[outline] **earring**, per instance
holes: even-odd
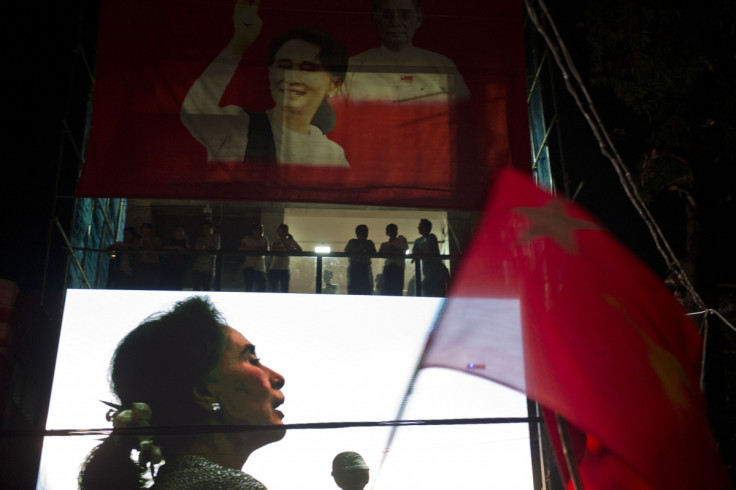
[[[215,402],[213,403],[212,404],[212,411],[214,412],[218,412],[221,410],[221,406],[220,403],[216,402]]]

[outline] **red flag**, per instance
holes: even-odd
[[[481,223],[453,285],[450,298],[426,348],[422,367],[449,367],[494,380],[520,390],[563,417],[587,435],[579,469],[586,488],[731,489],[725,466],[720,458],[706,416],[704,399],[698,385],[702,337],[660,280],[584,211],[537,188],[528,176],[506,168],[500,174]]]

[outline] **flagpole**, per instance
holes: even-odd
[[[397,415],[395,420],[399,421],[403,420],[403,416],[409,397],[413,391],[424,354],[423,353],[415,368],[407,388],[401,401]],[[383,454],[371,486],[372,490],[378,482],[379,476],[383,467],[391,447],[399,425],[392,425],[389,435]]]
[[[580,476],[568,428],[566,419],[555,412],[555,418],[558,431],[562,445],[563,453],[568,471],[569,471],[574,490],[584,490],[584,488]]]
[[[420,368],[425,357],[429,346],[432,341],[438,322],[436,319],[431,328],[421,354],[417,362],[399,407],[396,419],[398,421],[402,420],[409,397],[413,391],[419,372]],[[398,424],[391,427],[388,439],[371,488],[375,488],[380,474],[398,429]],[[417,293],[420,293],[421,273],[420,261],[417,261],[416,268],[416,275],[415,279],[419,278],[416,284],[417,288]],[[447,303],[444,301],[437,315],[437,319],[441,317]]]
[[[702,333],[702,348],[701,365],[699,382],[701,391],[705,392],[705,376],[706,360],[708,341],[709,333],[708,329],[709,325],[709,313],[707,310],[703,318],[702,328],[699,329]]]
[[[545,480],[545,464],[543,434],[541,427],[542,416],[540,412],[540,406],[533,400],[527,397],[527,411],[529,418],[528,424],[530,437],[530,444],[532,464],[532,472],[534,488],[541,490],[547,490],[547,486]]]

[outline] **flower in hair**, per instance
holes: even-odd
[[[141,440],[139,447],[140,452],[139,455],[139,464],[146,466],[149,462],[153,465],[157,465],[163,461],[163,458],[161,450],[159,446],[153,443],[152,439],[148,435],[148,439]]]
[[[150,421],[152,413],[150,407],[145,403],[137,402],[132,404],[132,408],[125,410],[115,412],[112,416],[113,427],[117,428],[134,427],[146,427],[150,426]],[[109,417],[110,412],[108,412]]]
[[[150,427],[150,423],[152,412],[150,408],[146,403],[140,402],[131,403],[131,409],[121,410],[122,406],[103,401],[107,406],[113,407],[106,413],[106,419],[113,422],[113,428],[144,427]],[[139,465],[146,466],[149,462],[153,465],[161,463],[163,459],[160,447],[152,442],[152,435],[138,435],[139,443]]]

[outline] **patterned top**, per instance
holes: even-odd
[[[185,455],[164,464],[156,478],[156,482],[151,490],[217,490],[222,489],[245,490],[268,490],[265,486],[257,480],[244,472],[223,467],[199,456]]]

